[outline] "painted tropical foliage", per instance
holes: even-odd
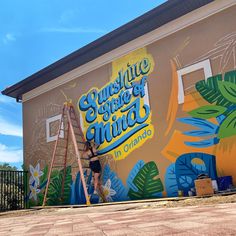
[[[199,93],[210,105],[203,106],[189,112],[190,117],[180,118],[179,121],[193,126],[197,128],[197,130],[187,131],[183,134],[190,136],[198,137],[202,140],[195,142],[185,142],[186,145],[201,148],[211,146],[217,144],[222,139],[236,135],[236,70],[225,73],[223,80],[223,75],[221,74],[211,77],[206,80],[202,80],[196,83],[196,89]]]
[[[140,159],[135,165],[131,171],[127,179],[127,186],[125,186],[121,180],[108,164],[105,165],[103,169],[101,181],[103,192],[106,202],[123,201],[133,199],[143,199],[161,197],[161,193],[164,189],[162,182],[158,177],[159,173],[156,163],[152,161],[145,164],[146,163]],[[47,201],[47,205],[65,205],[69,204],[73,205],[80,204],[85,204],[86,200],[81,180],[80,172],[77,173],[75,180],[72,180],[71,172],[71,168],[69,165],[66,169],[64,184],[64,190],[62,187],[64,172],[63,170],[53,170],[48,192]],[[42,205],[46,183],[47,183],[48,167],[46,166],[41,172],[39,164],[35,168],[31,165],[32,175],[30,181],[30,189],[29,198],[31,206]],[[85,170],[84,174],[91,203],[94,204],[104,201],[98,195],[94,194],[94,190],[92,174],[91,170]]]
[[[194,182],[200,174],[206,174],[213,180],[217,180],[216,165],[216,160],[215,156],[203,153],[187,153],[178,157],[175,163],[171,164],[167,169],[165,177],[165,185],[168,198],[169,197],[174,197],[178,196],[178,190],[181,190],[185,196],[188,196],[188,192],[194,187]]]
[[[110,169],[109,165],[108,164],[104,167],[102,175],[102,184],[103,194],[106,199],[107,202],[120,201],[124,200],[128,200],[127,195],[127,190],[120,179],[118,177],[116,173]],[[80,172],[78,172],[77,175],[76,179],[73,183],[72,181],[71,192],[71,197],[70,204],[85,204],[86,200],[80,176]],[[92,172],[88,170],[87,169],[84,173],[84,174],[86,181],[88,192],[88,193],[91,197],[90,199],[92,204],[102,201],[98,195],[94,194],[94,189],[92,176]]]
[[[127,184],[129,188],[129,190],[128,194],[129,198],[133,200],[140,199],[144,199],[153,198],[161,195],[159,194],[164,190],[163,185],[160,178],[157,178],[159,174],[159,171],[157,167],[155,162],[152,161],[145,164],[143,161],[139,161],[130,173],[127,180]]]
[[[64,188],[62,188],[62,184],[64,175],[64,170],[53,170],[51,175],[51,179],[48,191],[47,201],[47,205],[65,205],[70,203],[70,199],[71,183],[72,179],[71,174],[71,168],[70,166],[66,168],[64,183]],[[43,170],[43,171],[40,170],[40,166],[38,163],[34,169],[31,165],[30,168],[31,176],[29,181],[30,187],[29,197],[31,206],[38,205],[42,205],[43,201],[44,194],[45,188],[47,181],[48,170],[48,166],[46,166]]]

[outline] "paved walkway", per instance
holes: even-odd
[[[65,209],[43,210],[20,216],[0,216],[0,234],[5,236],[10,235],[38,235],[93,235],[155,235],[206,235],[236,235],[236,203],[229,203],[227,204],[222,204],[206,206],[198,206],[167,208],[152,208],[146,204],[138,204],[114,205],[97,207]]]

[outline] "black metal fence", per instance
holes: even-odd
[[[16,171],[0,170],[0,211],[15,210],[27,208],[27,202],[26,204],[27,196],[27,178],[28,172],[26,171]]]

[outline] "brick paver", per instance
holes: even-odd
[[[97,207],[65,209],[56,209],[52,211],[42,210],[36,213],[28,214],[21,216],[14,217],[0,216],[0,235],[6,236],[9,235],[33,235],[37,236],[46,235],[61,235],[65,236],[70,235],[143,235],[216,235],[236,235],[236,203],[228,203],[215,205],[168,208],[154,208],[144,207],[140,209],[139,204],[123,205],[114,205]]]

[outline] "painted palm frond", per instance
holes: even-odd
[[[236,135],[236,110],[235,110],[227,116],[222,123],[219,129],[218,136],[218,138],[225,138],[230,137]]]
[[[184,123],[189,124],[198,128],[198,130],[195,130],[183,132],[183,134],[190,136],[199,137],[210,136],[209,140],[203,139],[199,141],[193,142],[185,142],[186,145],[200,148],[204,147],[208,147],[219,143],[220,139],[230,137],[236,134],[236,69],[225,73],[223,81],[221,74],[211,77],[206,80],[202,80],[196,83],[196,89],[205,100],[212,105],[203,106],[193,110],[188,113],[193,117],[181,118],[180,117],[179,121]],[[207,119],[215,118],[219,125],[215,125]]]
[[[211,122],[204,119],[199,118],[195,118],[187,117],[185,118],[179,118],[178,120],[183,123],[191,125],[198,128],[199,130],[197,131],[205,132],[209,135],[213,135],[217,133],[216,132],[219,126],[214,124]],[[183,132],[185,133],[190,132],[188,130],[187,132]],[[204,136],[206,135],[202,135],[200,136]],[[191,133],[187,134],[189,135]],[[195,135],[194,135],[192,136],[197,136]]]
[[[223,107],[224,106],[210,105],[206,105],[208,106],[203,106],[193,110],[188,113],[193,117],[197,118],[206,119],[215,118],[221,115],[225,112],[226,112],[227,108]]]
[[[187,146],[191,146],[197,148],[202,148],[209,147],[213,145],[218,144],[220,139],[216,137],[212,138],[209,139],[205,140],[204,140],[193,142],[184,142]]]
[[[153,198],[157,195],[155,194],[162,192],[164,188],[160,178],[156,178],[159,174],[159,172],[155,162],[152,161],[145,164],[140,170],[135,177],[133,181],[134,185],[137,187],[138,191],[134,191],[133,189],[129,189],[128,196],[129,194],[130,199],[142,199]]]
[[[51,179],[48,191],[48,197],[47,204],[50,205],[57,205],[59,202],[61,205],[65,205],[70,203],[71,184],[72,180],[71,172],[71,168],[69,165],[66,169],[66,173],[64,181],[64,190],[62,193],[62,183],[64,174],[64,170],[60,170],[59,172],[55,172],[58,174],[53,175],[53,177]]]
[[[146,163],[142,160],[139,160],[132,169],[129,174],[126,182],[129,189],[131,189],[135,191],[138,191],[138,189],[134,183],[133,184],[134,179],[138,173],[143,167],[145,164]]]
[[[208,78],[207,81],[203,80],[200,81],[196,83],[196,89],[205,100],[211,104],[217,103],[215,104],[217,105],[227,107],[234,105],[224,97],[221,93],[219,87],[219,82],[222,82],[222,76],[220,73],[219,75],[213,76]]]
[[[180,122],[194,126],[194,127],[199,128],[196,130],[186,131],[182,133],[189,136],[198,137],[208,137],[210,136],[211,138],[206,140],[204,139],[199,141],[191,142],[183,142],[188,146],[190,146],[200,148],[208,147],[216,144],[220,141],[219,140],[216,136],[219,129],[219,126],[214,124],[211,122],[204,119],[199,118],[195,118],[187,117],[186,118],[182,118],[178,119]]]
[[[128,200],[128,189],[124,185],[121,180],[113,170],[111,170],[110,166],[107,164],[106,164],[103,171],[103,188],[107,189],[106,185],[107,186],[110,185],[109,188],[110,189],[114,190],[113,194],[110,197],[109,195],[110,200],[115,201],[123,201]],[[103,191],[106,192],[106,191],[107,190]],[[111,184],[108,184],[109,183]]]
[[[236,84],[236,70],[231,71],[227,72],[226,72],[224,77],[224,81],[231,82],[231,83]]]

